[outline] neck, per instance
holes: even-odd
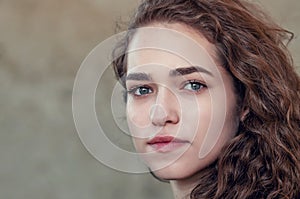
[[[189,199],[192,191],[200,182],[200,180],[206,182],[208,186],[211,181],[213,181],[217,180],[216,177],[217,174],[216,161],[206,168],[199,171],[195,174],[189,177],[181,179],[175,180],[170,180],[171,187],[174,194],[174,198],[177,199]]]
[[[186,199],[190,198],[190,194],[193,189],[197,186],[199,178],[199,174],[186,179],[174,180],[170,180],[171,187],[173,192],[174,196],[175,199]]]

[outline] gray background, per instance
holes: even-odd
[[[129,199],[172,198],[171,190],[168,184],[160,183],[149,175],[136,175],[122,173],[108,168],[100,163],[88,153],[80,141],[73,122],[71,101],[73,82],[77,71],[81,63],[86,56],[98,43],[114,34],[115,22],[121,18],[125,20],[137,4],[138,0],[111,1],[107,0],[0,0],[0,165],[0,199],[80,199],[84,198],[89,199],[103,198],[107,199],[118,198]],[[300,31],[300,0],[264,0],[260,1],[278,23],[295,33],[296,37],[290,46],[296,66],[300,66],[300,43],[299,39]],[[130,148],[130,142],[125,143],[116,135],[112,134],[110,138],[122,147]],[[98,114],[107,114],[101,109],[102,103],[98,99],[97,106]],[[109,90],[101,89],[99,96],[110,96]]]

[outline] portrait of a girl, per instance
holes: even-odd
[[[208,199],[300,199],[300,80],[287,47],[293,37],[292,33],[282,28],[271,20],[259,7],[249,1],[235,0],[144,0],[140,4],[128,27],[128,32],[115,48],[114,70],[117,78],[124,87],[127,123],[131,133],[135,148],[156,178],[169,182],[175,198]]]

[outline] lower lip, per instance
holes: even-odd
[[[155,151],[160,152],[169,152],[177,149],[187,144],[187,142],[163,142],[161,143],[149,144]]]

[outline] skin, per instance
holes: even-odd
[[[191,63],[181,57],[166,51],[155,49],[146,49],[129,53],[127,62],[128,68],[126,85],[128,91],[127,108],[127,121],[137,151],[148,166],[158,177],[169,180],[176,198],[184,198],[197,183],[198,173],[215,160],[221,152],[222,147],[236,134],[241,115],[237,106],[237,97],[234,90],[232,77],[219,65],[215,47],[210,43],[198,32],[187,26],[176,23],[172,24],[156,23],[148,26],[159,28],[166,28],[183,33],[205,49],[208,54],[196,55],[193,50],[186,48],[184,52],[195,57],[197,66],[201,66],[201,70],[187,72],[186,68],[191,68]],[[148,34],[137,31],[130,43],[129,50],[139,48],[149,44],[166,42],[175,38],[166,34],[160,33],[154,33]],[[185,142],[167,151],[160,151],[146,143],[156,136],[172,136]],[[223,125],[219,132],[214,132],[214,128],[210,129],[211,125],[220,121],[217,115],[222,115],[222,110],[225,110]],[[207,149],[205,155],[200,157],[199,152],[204,145]],[[212,57],[216,67],[210,66],[208,56]],[[179,74],[174,72],[180,68],[184,72]],[[178,48],[185,46],[181,44]],[[202,58],[197,60],[198,56]]]

